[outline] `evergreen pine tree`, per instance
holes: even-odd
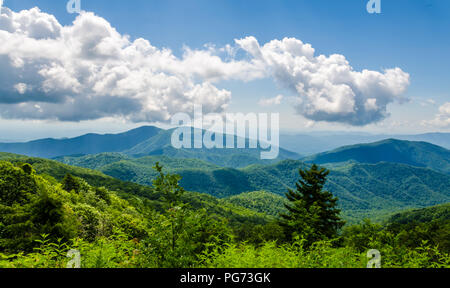
[[[346,223],[340,219],[340,211],[337,207],[337,203],[338,199],[332,195],[329,191],[324,191],[323,188],[326,182],[326,179],[330,172],[324,168],[320,168],[315,164],[308,170],[299,169],[300,178],[296,185],[296,190],[289,189],[286,196],[290,203],[285,205],[288,212],[281,214],[281,224],[284,229],[285,235],[290,241],[296,236],[304,238],[308,244],[323,239],[330,239],[337,235],[338,230]]]

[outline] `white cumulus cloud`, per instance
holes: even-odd
[[[299,99],[297,107],[298,113],[313,121],[341,122],[353,125],[364,125],[382,120],[388,116],[386,110],[387,105],[395,101],[402,101],[402,95],[409,85],[409,75],[399,68],[389,69],[382,72],[364,70],[360,72],[354,70],[344,56],[336,54],[329,56],[320,55],[316,56],[314,48],[309,44],[305,44],[300,40],[292,38],[286,38],[282,40],[274,40],[262,46],[253,36],[237,40],[236,43],[253,57],[252,61],[255,66],[262,67],[279,83],[285,87],[297,93]]]
[[[231,92],[216,88],[212,83],[215,77],[227,78],[227,74],[236,74],[232,63],[218,63],[224,67],[206,69],[202,71],[195,70],[200,63],[193,57],[186,60],[175,57],[171,51],[154,47],[145,39],[130,40],[128,36],[119,34],[106,20],[91,13],[82,13],[70,26],[63,26],[51,15],[42,12],[37,8],[21,11],[17,13],[5,8],[0,16],[0,61],[1,65],[0,78],[0,116],[4,118],[55,119],[66,121],[76,121],[94,119],[112,116],[121,116],[133,121],[166,121],[176,112],[191,112],[194,103],[202,104],[206,112],[216,112],[224,110],[231,98]],[[205,52],[205,57],[216,59],[210,52]],[[214,70],[221,70],[220,75]]]
[[[343,55],[316,55],[312,46],[294,38],[274,40],[262,45],[253,37],[235,40],[235,44],[216,49],[212,44],[196,50],[185,47],[182,57],[175,56],[171,50],[158,48],[145,39],[131,40],[129,36],[120,34],[108,21],[92,13],[82,12],[71,25],[62,26],[53,15],[42,12],[37,8],[16,12],[4,7],[0,15],[0,104],[0,117],[14,119],[55,119],[63,121],[91,120],[107,117],[122,117],[130,121],[167,121],[175,113],[192,111],[194,102],[203,105],[205,113],[224,111],[231,99],[231,91],[217,88],[216,83],[226,80],[251,81],[257,79],[272,78],[278,83],[296,94],[296,111],[311,121],[324,121],[363,125],[380,121],[387,117],[387,105],[395,101],[400,101],[409,84],[409,75],[399,68],[387,69],[381,72],[365,70],[355,71]],[[281,95],[273,99],[262,99],[260,105],[278,105],[282,99]],[[244,51],[246,56],[237,58],[238,50]]]
[[[427,121],[423,121],[422,124],[426,126],[431,126],[435,127],[444,128],[450,127],[450,102],[448,102],[439,107],[439,111],[435,118],[432,120]]]

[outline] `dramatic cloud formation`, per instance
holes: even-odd
[[[253,36],[236,41],[239,46],[253,56],[253,63],[259,67],[263,66],[277,82],[297,93],[299,98],[297,108],[298,113],[309,119],[316,121],[342,122],[354,125],[364,125],[384,119],[387,115],[386,108],[388,104],[396,100],[402,100],[401,96],[409,85],[409,75],[398,68],[385,70],[384,73],[365,70],[361,72],[354,71],[343,55],[332,55],[328,57],[323,55],[315,56],[315,50],[308,44],[296,39],[288,38],[281,40],[274,40],[261,47],[257,40]]]
[[[77,18],[71,26],[62,27],[55,18],[35,8],[17,13],[5,8],[0,16],[0,61],[1,65],[0,78],[0,113],[3,118],[53,119],[65,121],[74,121],[94,119],[110,116],[122,116],[132,121],[166,121],[176,112],[190,112],[193,103],[202,104],[206,112],[223,111],[232,96],[229,91],[217,89],[209,80],[219,76],[213,66],[206,71],[195,70],[198,65],[194,51],[187,53],[193,57],[185,61],[177,59],[170,51],[157,49],[144,39],[138,39],[131,42],[127,36],[120,35],[107,21],[90,13],[84,13]],[[227,78],[227,73],[235,75],[233,64],[223,63],[221,78]],[[208,52],[204,52],[206,57],[213,59],[207,63],[218,61]],[[197,74],[201,81],[194,81]]]
[[[119,34],[106,20],[91,13],[82,12],[70,26],[62,26],[54,16],[42,12],[37,8],[16,12],[3,7],[0,20],[0,117],[15,119],[55,119],[63,121],[75,121],[95,119],[106,117],[123,117],[133,122],[150,121],[167,121],[175,113],[192,111],[194,103],[202,104],[205,113],[224,111],[231,98],[231,91],[218,89],[214,84],[224,80],[248,81],[270,77],[284,87],[293,90],[297,96],[297,112],[310,120],[347,123],[353,125],[364,125],[382,120],[387,116],[386,108],[389,103],[402,100],[402,96],[409,84],[409,75],[398,68],[390,69],[380,72],[364,70],[360,72],[354,71],[343,55],[316,56],[313,47],[296,39],[274,40],[262,46],[252,37],[236,40],[236,45],[217,49],[211,45],[199,51],[186,48],[182,57],[176,57],[170,50],[156,48],[143,38],[132,41],[128,36]],[[261,105],[275,105],[281,102],[282,97],[261,101]],[[240,60],[235,56],[239,48],[248,54]]]
[[[448,102],[439,107],[439,112],[433,120],[429,121],[424,121],[423,124],[427,126],[432,126],[436,127],[445,128],[450,127],[450,102]]]

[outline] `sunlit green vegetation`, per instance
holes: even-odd
[[[450,176],[433,170],[402,164],[381,162],[376,164],[354,163],[345,163],[332,168],[325,187],[339,198],[339,206],[343,211],[343,215],[348,223],[357,223],[366,217],[376,221],[386,220],[392,214],[406,209],[430,206],[450,202]],[[284,198],[284,194],[288,188],[293,188],[298,176],[297,169],[310,166],[300,161],[292,160],[285,160],[271,165],[252,165],[241,169],[225,168],[197,159],[180,159],[163,156],[148,156],[140,158],[124,158],[124,155],[107,153],[80,157],[66,157],[58,160],[74,165],[96,169],[114,178],[150,186],[157,175],[152,168],[155,162],[159,162],[163,165],[166,172],[178,174],[182,176],[181,184],[186,190],[199,192],[221,198],[239,197],[243,194],[256,191],[267,191]],[[274,201],[267,210],[278,211],[284,207],[280,201]],[[249,204],[246,200],[241,202]],[[260,207],[255,207],[257,212]],[[246,207],[253,209],[251,205]]]
[[[276,194],[264,191],[255,191],[253,192],[243,193],[238,195],[229,197],[224,199],[224,202],[228,202],[251,209],[252,210],[267,214],[267,215],[276,216],[280,215],[280,213],[286,212],[285,204],[289,203],[286,198]]]
[[[365,267],[367,263],[366,250],[377,249],[382,253],[382,267],[450,267],[448,234],[450,206],[446,205],[394,215],[386,224],[375,224],[368,221],[341,229],[336,225],[334,230],[321,230],[322,224],[334,218],[339,223],[339,211],[323,213],[329,205],[297,205],[295,201],[289,201],[299,209],[285,210],[281,213],[292,213],[300,209],[303,213],[287,219],[293,220],[289,225],[292,229],[286,229],[275,210],[264,211],[263,192],[256,192],[243,197],[241,206],[238,198],[218,199],[212,196],[186,192],[177,174],[168,173],[158,164],[153,171],[157,176],[149,187],[120,181],[91,170],[73,167],[51,161],[18,157],[9,161],[0,161],[0,267],[64,268],[68,263],[67,253],[71,250],[79,250],[81,257],[81,266],[88,268],[173,267],[292,267]],[[319,185],[311,191],[325,195]],[[318,196],[328,204],[332,198]],[[297,180],[303,181],[297,172]],[[304,223],[296,227],[296,221]],[[286,202],[273,196],[277,201]]]

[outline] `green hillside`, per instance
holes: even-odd
[[[426,208],[419,209],[415,209],[410,211],[399,213],[391,217],[389,221],[391,223],[406,224],[414,222],[419,223],[424,223],[436,221],[450,221],[450,203],[445,204]]]
[[[280,196],[269,192],[261,191],[256,191],[252,192],[243,193],[239,195],[233,196],[223,199],[225,201],[231,203],[248,208],[252,210],[256,211],[277,217],[282,213],[284,213],[287,211],[284,206],[288,202],[285,197]]]
[[[375,218],[393,211],[398,211],[412,207],[424,207],[449,202],[450,196],[450,177],[432,170],[393,163],[378,163],[376,164],[351,164],[331,171],[325,188],[329,190],[339,198],[339,202],[344,214],[350,219]],[[283,196],[288,187],[286,183],[294,183],[297,178],[297,172],[300,167],[305,167],[304,162],[287,160],[270,166],[252,166],[241,170],[245,175],[251,187],[249,191],[266,190]]]
[[[450,201],[450,176],[429,169],[416,167],[403,164],[381,162],[374,164],[368,164],[354,163],[332,169],[326,188],[339,197],[339,203],[348,219],[354,221],[367,217],[377,219],[381,217],[387,217],[393,212],[415,207],[425,207],[443,203]],[[270,165],[252,165],[242,169],[222,168],[199,160],[181,159],[174,159],[166,157],[144,157],[146,158],[131,159],[110,163],[97,169],[108,175],[126,181],[130,181],[150,186],[152,180],[156,175],[152,168],[156,161],[160,161],[168,171],[176,173],[182,176],[181,184],[189,191],[194,191],[224,198],[254,191],[267,191],[282,196],[294,184],[298,177],[298,169],[307,167],[303,162],[294,160],[286,160]]]
[[[71,166],[51,160],[30,157],[6,153],[0,153],[0,161],[7,161],[14,164],[26,163],[31,164],[38,174],[43,175],[44,179],[47,174],[58,181],[62,181],[64,177],[68,174],[84,179],[90,185],[97,187],[104,187],[111,191],[114,191],[124,199],[134,200],[136,196],[141,197],[147,201],[154,209],[161,209],[161,195],[154,192],[152,188],[148,186],[143,186],[135,183],[123,181],[104,174],[98,171],[84,168]],[[227,218],[232,224],[247,223],[261,224],[267,222],[271,217],[232,203],[224,202],[212,196],[195,192],[187,192],[183,197],[183,201],[190,204],[195,209],[205,208],[209,212]]]
[[[348,268],[363,268],[367,264],[366,255],[368,249],[378,246],[383,256],[383,267],[397,267],[438,268],[449,267],[448,205],[401,214],[402,223],[391,221],[385,226],[368,222],[346,228],[336,239],[320,239],[309,247],[305,247],[304,242],[295,239],[287,243],[282,227],[275,221],[276,207],[283,205],[283,198],[263,191],[247,193],[224,199],[217,199],[212,196],[189,193],[182,198],[173,198],[173,188],[183,189],[169,179],[177,179],[176,175],[161,174],[153,187],[141,187],[146,197],[125,193],[131,186],[136,188],[141,186],[120,181],[88,169],[70,166],[53,161],[1,153],[0,165],[0,268],[65,268],[69,263],[68,252],[75,251],[81,255],[81,268],[184,268],[188,267],[221,268],[251,267],[256,268],[312,268],[325,267]],[[93,185],[81,178],[68,175],[59,180],[63,172],[74,174],[83,174],[92,182],[114,185],[115,189]],[[409,213],[428,216],[411,217]],[[257,210],[268,214],[253,212]]]
[[[329,164],[333,164],[351,161],[362,163],[368,163],[373,164],[381,162],[385,162],[400,163],[418,167],[423,167],[428,168],[445,173],[450,174],[450,150],[425,142],[417,142],[403,141],[390,139],[370,144],[361,144],[343,147],[332,151],[319,154],[303,159],[306,163]]]
[[[0,152],[4,152],[43,158],[57,159],[62,162],[79,166],[98,169],[99,167],[115,161],[146,156],[165,156],[180,159],[197,159],[209,162],[219,166],[239,168],[254,164],[271,164],[283,159],[300,159],[300,155],[280,148],[278,159],[271,160],[261,160],[261,149],[251,149],[247,148],[241,149],[174,149],[171,143],[173,129],[166,130],[151,126],[144,126],[139,128],[122,133],[101,135],[97,134],[89,134],[74,138],[66,139],[44,139],[23,143],[0,143]],[[97,156],[92,157],[83,155],[100,154],[103,153],[101,157]],[[249,147],[247,138],[245,147]]]
[[[404,244],[410,247],[414,247],[418,241],[417,240],[425,241],[429,244],[439,248],[439,249],[448,253],[450,252],[450,203],[447,204],[431,207],[403,212],[395,215],[390,218],[386,226],[389,230],[398,235],[398,236]]]
[[[104,171],[111,171],[117,169],[116,165],[124,166],[125,170],[132,170],[136,173],[138,169],[146,170],[151,175],[155,174],[152,168],[156,162],[160,162],[164,167],[166,169],[172,170],[179,169],[183,169],[187,167],[202,169],[217,169],[221,167],[201,160],[193,159],[185,159],[173,158],[166,156],[146,156],[138,158],[134,158],[122,153],[102,153],[98,154],[81,156],[67,156],[55,158],[56,161],[69,165]]]
[[[77,180],[78,186],[75,190],[65,191],[64,187],[53,179],[36,175],[30,166],[24,165],[15,166],[8,162],[0,161],[0,251],[13,251],[29,252],[44,233],[50,235],[49,240],[55,241],[59,238],[64,239],[71,239],[77,237],[81,237],[88,240],[93,240],[99,235],[107,237],[119,230],[135,238],[145,237],[146,221],[144,215],[148,212],[143,205],[134,206],[109,191],[105,189],[92,187],[82,180]]]
[[[99,154],[94,154],[78,156],[64,156],[56,157],[52,159],[65,164],[91,169],[99,169],[102,167],[112,163],[119,162],[119,161],[132,159],[133,158],[122,153],[101,153]]]
[[[205,148],[199,149],[176,149],[171,146],[171,139],[173,130],[163,130],[155,136],[145,141],[126,151],[123,152],[136,157],[145,156],[167,156],[172,158],[185,159],[197,159],[209,162],[219,166],[226,167],[240,168],[255,164],[267,164],[274,163],[283,159],[298,159],[302,157],[296,153],[288,151],[284,149],[280,149],[278,158],[273,160],[261,160],[261,149],[251,149],[247,148],[243,149],[209,149]],[[246,140],[247,146],[248,148],[248,140]]]
[[[326,188],[339,197],[342,208],[346,210],[360,211],[378,209],[400,209],[406,207],[423,207],[448,202],[450,198],[450,177],[428,169],[412,167],[407,165],[391,163],[380,163],[376,164],[352,164],[346,167],[331,171]],[[276,164],[267,166],[252,166],[240,170],[232,169],[220,169],[211,171],[199,170],[178,170],[183,177],[182,183],[191,190],[223,197],[222,195],[235,195],[247,192],[264,190],[283,196],[287,189],[292,187],[298,177],[298,169],[306,166],[300,161],[286,160]]]

